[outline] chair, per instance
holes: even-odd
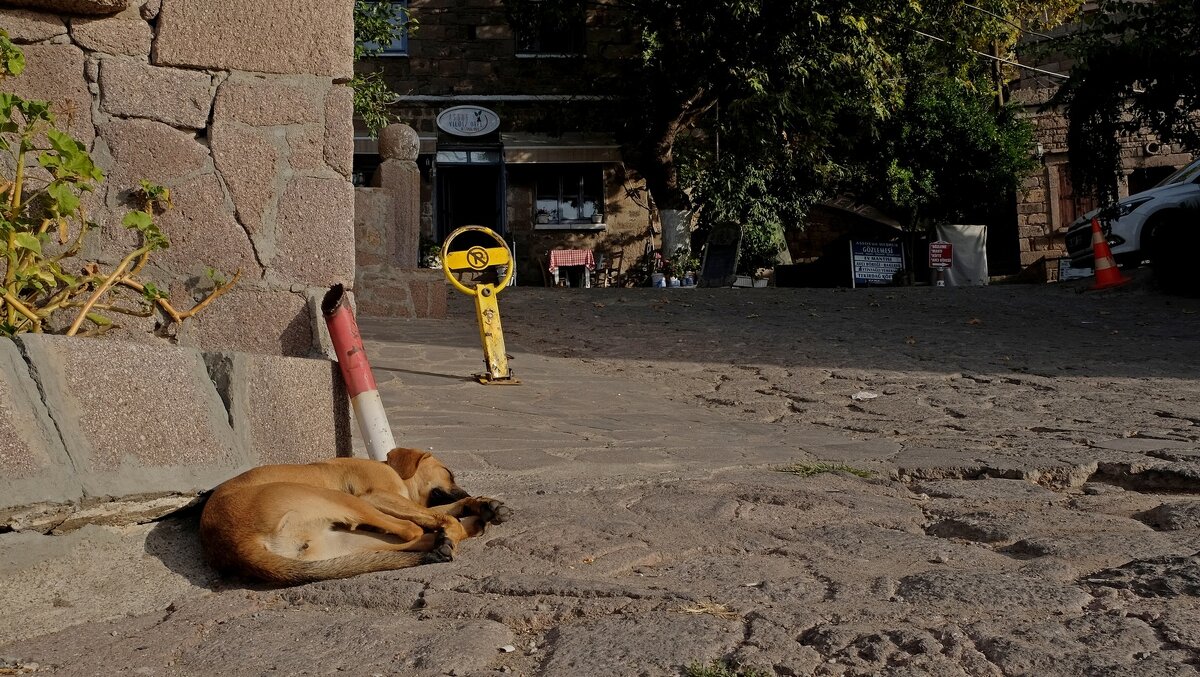
[[[619,286],[619,282],[623,260],[624,249],[618,249],[613,251],[606,256],[600,254],[597,258],[596,269],[596,274],[597,286],[604,287]]]

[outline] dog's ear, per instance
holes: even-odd
[[[401,478],[407,480],[414,476],[420,462],[431,455],[430,453],[408,448],[396,448],[388,453],[386,462],[391,467],[399,474]]]

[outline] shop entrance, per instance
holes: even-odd
[[[468,225],[482,225],[506,237],[505,198],[503,171],[498,150],[439,150],[437,154],[436,176],[438,239],[442,241],[457,228]]]

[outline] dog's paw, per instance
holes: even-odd
[[[513,516],[513,511],[501,501],[494,499],[479,497],[476,505],[477,515],[485,522],[491,524],[499,524],[508,521]]]
[[[453,555],[454,551],[453,542],[446,536],[444,532],[439,530],[436,535],[436,538],[432,549],[425,554],[424,563],[428,564],[448,562],[453,560]]]

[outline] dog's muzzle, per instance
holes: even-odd
[[[470,496],[468,492],[456,487],[452,490],[448,491],[441,488],[434,488],[430,493],[428,499],[428,507],[432,507],[449,504]]]

